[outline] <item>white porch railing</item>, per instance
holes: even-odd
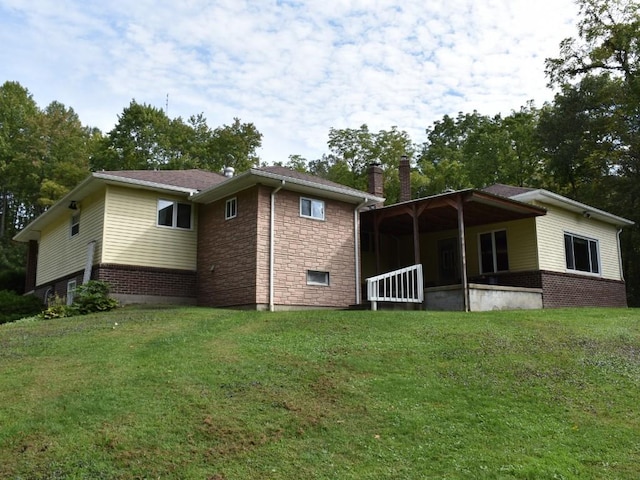
[[[422,266],[421,264],[415,265],[372,277],[366,279],[367,289],[367,298],[371,303],[372,310],[377,310],[377,302],[384,301],[402,303],[422,303],[424,299],[424,292]]]

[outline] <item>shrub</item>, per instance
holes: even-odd
[[[108,311],[118,306],[118,302],[109,296],[109,286],[106,282],[91,280],[76,289],[73,305],[80,314],[85,314],[102,311]]]
[[[39,314],[40,318],[45,319],[51,319],[69,317],[78,314],[78,309],[72,305],[67,305],[66,298],[56,295],[49,298],[47,302],[47,308]]]
[[[41,311],[43,305],[40,299],[32,295],[28,295],[22,296],[12,291],[4,290],[0,290],[0,324],[10,322],[25,317],[33,315]]]
[[[26,275],[24,269],[6,269],[0,272],[0,290],[9,290],[20,294],[24,294],[24,288]]]

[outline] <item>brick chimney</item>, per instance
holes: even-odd
[[[383,197],[384,193],[383,182],[383,170],[380,164],[381,163],[373,162],[369,164],[368,171],[368,193],[379,197]],[[383,202],[379,204],[376,204],[376,207],[382,206]]]
[[[410,165],[408,157],[406,155],[402,155],[399,164],[399,175],[400,189],[399,202],[403,202],[411,200],[411,193],[410,170]]]

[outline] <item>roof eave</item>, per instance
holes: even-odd
[[[171,185],[154,182],[135,179],[115,175],[111,175],[100,172],[93,173],[93,177],[102,180],[106,183],[119,184],[123,184],[129,186],[133,186],[159,191],[164,191],[181,193],[185,193],[191,196],[199,191],[196,189]]]
[[[620,228],[627,226],[633,226],[635,222],[571,199],[544,189],[539,189],[516,195],[511,198],[521,201],[529,201],[536,200],[554,205],[563,207],[571,211],[582,214],[595,219],[614,225]]]
[[[259,183],[265,185],[276,187],[283,184],[290,189],[305,193],[317,194],[322,193],[327,197],[336,199],[355,204],[364,203],[363,207],[383,202],[384,198],[375,196],[368,193],[345,188],[341,188],[278,174],[257,169],[250,169],[242,174],[193,195],[192,200],[201,203],[210,203],[221,199],[234,193]]]

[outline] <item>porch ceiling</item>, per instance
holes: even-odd
[[[361,212],[361,227],[362,231],[374,232],[374,223],[378,222],[378,232],[389,234],[413,234],[413,214],[417,215],[420,234],[446,230],[456,230],[458,226],[457,202],[462,201],[465,226],[469,227],[533,217],[546,214],[546,210],[536,206],[476,190],[469,189],[423,198],[366,211]]]

